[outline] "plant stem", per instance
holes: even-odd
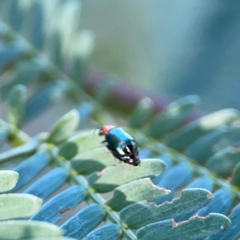
[[[121,221],[118,214],[117,213],[110,210],[105,204],[105,199],[99,194],[94,192],[94,190],[90,187],[89,186],[87,181],[84,177],[80,176],[78,176],[68,163],[62,159],[61,158],[58,154],[57,152],[57,148],[56,148],[52,151],[55,164],[66,169],[68,169],[69,173],[69,176],[71,180],[79,185],[86,187],[87,194],[89,199],[96,203],[100,205],[104,208],[106,213],[110,219],[120,226],[126,237],[131,240],[138,240],[132,231],[125,228],[121,225]],[[86,201],[89,203],[88,199]]]
[[[21,145],[25,144],[30,141],[31,141],[31,137],[29,136],[24,132],[18,129],[14,129],[13,126],[1,119],[0,120],[0,127],[2,127],[8,129],[9,132],[8,137],[8,141],[13,147],[17,147]]]

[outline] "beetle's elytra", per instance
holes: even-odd
[[[108,149],[113,155],[115,157],[119,160],[134,166],[138,166],[140,163],[139,156],[138,147],[133,137],[126,132],[121,128],[110,125],[105,125],[99,129],[99,135],[101,136],[105,136],[105,140],[101,142],[108,148]]]

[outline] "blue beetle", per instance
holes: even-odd
[[[113,155],[115,157],[119,160],[134,166],[138,166],[140,163],[138,147],[133,137],[126,132],[121,128],[110,125],[105,125],[99,129],[99,135],[101,136],[105,136],[105,140],[101,142],[108,148],[108,149]]]

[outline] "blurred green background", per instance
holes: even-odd
[[[227,107],[234,107],[239,109],[240,73],[240,34],[239,30],[240,20],[240,2],[224,1],[177,0],[127,1],[93,0],[91,1],[83,1],[82,8],[81,27],[92,29],[96,35],[96,48],[93,54],[92,64],[106,72],[114,72],[123,78],[159,93],[163,92],[175,97],[191,94],[199,94],[202,99],[202,107],[209,111]]]
[[[240,88],[240,70],[239,66],[240,58],[240,34],[239,30],[240,16],[240,2],[224,1],[177,0],[165,1],[153,0],[149,1],[137,0],[128,1],[106,0],[60,0],[0,0],[0,7],[1,18],[8,22],[17,30],[37,45],[39,49],[44,50],[49,43],[49,39],[56,33],[61,34],[62,40],[62,56],[66,60],[79,53],[83,58],[87,55],[91,69],[97,69],[104,73],[115,73],[121,78],[131,82],[145,89],[149,90],[175,98],[191,94],[199,94],[202,100],[201,107],[207,111],[211,111],[227,107],[239,108],[240,101],[238,95]],[[9,2],[8,6],[14,12],[14,3],[18,2],[19,6],[23,9],[22,14],[26,15],[23,22],[19,21],[19,12],[9,17],[5,2]],[[33,3],[37,3],[42,11],[30,9]],[[37,35],[28,35],[29,25]],[[35,22],[28,22],[29,15],[34,16]],[[67,70],[69,66],[66,62],[63,67]]]

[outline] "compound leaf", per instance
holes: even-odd
[[[4,192],[10,190],[16,186],[19,176],[20,175],[16,172],[8,170],[4,170],[0,171],[0,192]]]
[[[1,205],[0,212],[0,220],[10,219],[19,218],[26,218],[31,216],[38,211],[42,204],[42,200],[39,198],[32,195],[26,194],[1,194],[0,197],[0,207]]]
[[[80,118],[77,110],[72,110],[66,114],[59,119],[54,125],[50,131],[47,141],[47,142],[52,143],[56,145],[62,142],[72,135],[78,126]]]
[[[190,144],[202,136],[222,126],[227,125],[231,123],[236,119],[238,118],[239,114],[238,110],[232,109],[223,109],[205,116],[185,126],[169,135],[166,139],[166,141],[167,145],[177,150],[181,151],[188,147]]]
[[[55,196],[45,203],[39,211],[39,212],[32,216],[31,220],[35,220],[48,222],[55,223],[59,220],[61,219],[60,213],[65,211],[65,210],[73,208],[79,203],[85,199],[86,195],[86,194],[83,187],[79,186],[73,186]]]
[[[169,105],[164,112],[159,114],[153,118],[153,119],[149,124],[148,130],[148,134],[152,137],[161,137],[168,133],[168,132],[172,130],[182,123],[193,111],[196,106],[199,102],[199,97],[195,95],[191,95],[193,96],[187,96],[179,99],[170,104]]]
[[[54,225],[47,223],[43,222],[33,221],[22,220],[18,221],[13,220],[11,221],[6,221],[0,222],[0,240],[13,240],[26,239],[34,237],[45,237],[46,240],[49,237],[62,236],[63,232],[60,228]]]
[[[47,198],[47,197],[65,183],[66,180],[68,176],[68,173],[66,169],[62,168],[56,168],[43,176],[35,182],[28,188],[23,192],[26,193],[34,195],[39,197],[43,199]]]
[[[207,168],[223,177],[227,177],[231,175],[235,167],[239,162],[240,164],[240,149],[230,146],[228,147],[223,149],[215,154],[207,161],[206,166]]]
[[[120,213],[120,217],[123,223],[127,225],[129,228],[136,229],[150,223],[156,222],[160,220],[164,220],[170,218],[175,218],[184,214],[186,214],[197,210],[208,203],[212,199],[212,194],[208,191],[204,189],[187,189],[183,190],[181,196],[175,199],[171,202],[165,202],[160,205],[155,205],[157,204],[144,201],[133,204],[123,209]]]
[[[141,165],[136,167],[123,163],[121,163],[115,166],[111,166],[106,168],[101,172],[94,173],[89,176],[89,183],[96,191],[101,192],[105,192],[112,191],[115,187],[119,187],[118,186],[140,178],[144,178],[148,177],[153,178],[159,175],[165,170],[166,166],[164,162],[159,159],[142,159],[141,161]]]
[[[216,130],[200,138],[187,148],[186,152],[186,155],[200,163],[203,164],[214,154],[219,151],[233,144],[237,145],[239,143],[240,135],[240,128],[238,127],[223,127],[221,128]]]
[[[142,127],[151,116],[153,113],[153,102],[150,98],[146,97],[142,99],[141,99],[134,111],[129,120],[129,125],[130,127],[138,129]]]
[[[215,236],[212,237],[208,240],[219,240],[234,239],[238,239],[240,234],[239,222],[240,220],[240,204],[238,204],[232,211],[229,217],[231,221],[231,228],[227,229],[225,233],[224,231],[224,234],[220,233]]]
[[[11,90],[8,96],[8,119],[11,124],[17,128],[19,128],[22,122],[23,115],[25,110],[26,96],[26,87],[23,85],[15,85]]]
[[[49,240],[75,240],[77,239],[65,237],[48,237],[47,239]],[[23,240],[46,240],[46,239],[45,237],[41,238],[43,237],[33,237],[35,238],[20,239]]]
[[[68,139],[65,143],[60,146],[59,147],[59,154],[67,159],[71,159],[72,158],[76,155],[80,153],[82,153],[88,150],[93,150],[91,149],[97,148],[101,146],[101,142],[103,139],[103,138],[98,136],[93,130],[89,130],[91,131],[86,131],[79,133],[72,137]]]
[[[214,193],[213,197],[211,202],[209,203],[204,207],[198,211],[198,215],[203,216],[209,213],[214,212],[218,212],[226,215],[231,208],[234,201],[234,196],[231,188],[229,187],[225,187],[221,189],[220,189]]]
[[[153,223],[143,227],[137,231],[137,238],[140,240],[160,240],[158,239],[165,240],[176,239],[180,240],[191,239],[195,239],[202,238],[216,234],[230,227],[231,222],[225,215],[214,213],[212,213],[205,217],[201,217],[197,216],[191,218],[187,221],[177,223],[173,220],[167,220],[155,223]]]
[[[238,163],[233,172],[233,175],[231,180],[231,184],[232,184],[238,187],[240,186],[240,163]]]
[[[119,226],[115,224],[109,224],[104,226],[103,226],[95,230],[88,235],[85,239],[86,240],[119,240],[121,236],[121,230]]]
[[[96,171],[100,171],[106,167],[106,166],[110,166],[114,164],[114,160],[113,156],[109,153],[105,147],[101,147],[99,148],[93,149],[79,154],[72,159],[71,162],[71,166],[79,173],[83,175],[88,175]]]
[[[0,154],[0,163],[9,161],[13,159],[26,156],[34,152],[40,144],[40,139],[38,138],[34,138],[34,139],[27,143],[18,147],[11,149]]]
[[[67,236],[75,238],[80,239],[87,235],[90,231],[96,227],[103,221],[105,214],[103,207],[97,204],[91,204],[83,209],[78,213],[71,218],[60,227],[64,230],[64,235]]]
[[[19,164],[14,170],[15,171],[19,173],[19,181],[18,181],[16,186],[15,187],[12,191],[16,191],[17,190],[26,184],[31,180],[45,167],[49,164],[51,157],[48,151],[46,152],[39,152],[30,157],[26,160]],[[28,170],[32,169],[31,170],[31,171]]]
[[[145,179],[140,179],[132,181],[129,183],[120,186],[114,189],[114,194],[112,198],[107,202],[107,205],[112,209],[116,211],[118,211],[127,206],[133,203],[143,200],[152,201],[162,197],[168,194],[169,194],[170,191],[163,188],[160,188],[152,183],[150,179],[151,178],[143,178]]]

